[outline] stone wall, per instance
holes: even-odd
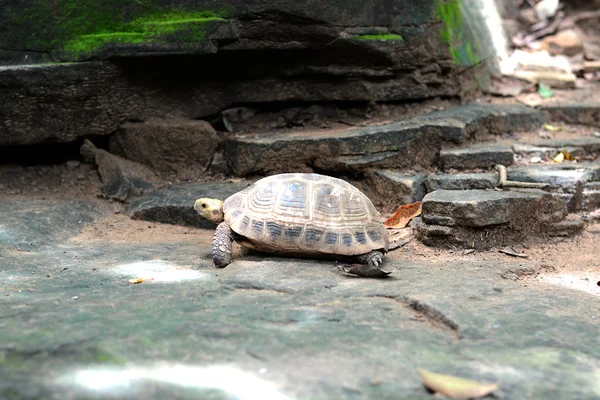
[[[267,1],[215,0],[202,2],[155,0],[97,2],[20,0],[0,10],[0,66],[0,141],[0,145],[71,141],[84,136],[111,134],[125,121],[158,118],[201,119],[235,105],[286,102],[352,102],[421,100],[438,96],[459,96],[462,91],[457,67],[478,62],[478,58],[461,32],[467,29],[458,16],[460,0],[375,0],[313,1],[271,0]]]

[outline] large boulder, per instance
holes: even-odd
[[[289,0],[220,0],[209,3],[174,0],[114,1],[110,3],[91,1],[70,8],[72,2],[65,0],[50,2],[19,0],[0,10],[0,101],[0,145],[37,143],[53,141],[67,142],[83,136],[110,134],[127,120],[144,121],[150,118],[201,119],[236,105],[285,102],[339,102],[400,101],[460,95],[470,81],[467,74],[458,75],[458,67],[465,61],[454,57],[467,42],[451,43],[451,33],[466,30],[461,20],[449,18],[460,11],[454,1],[368,0],[294,2]]]

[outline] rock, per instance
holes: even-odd
[[[257,110],[255,109],[244,107],[237,107],[222,111],[221,114],[223,123],[228,132],[233,132],[235,129],[235,123],[242,123],[247,121],[254,116]]]
[[[514,158],[514,154],[510,145],[480,145],[467,148],[440,150],[440,160],[445,170],[454,169],[461,170],[483,168],[493,168],[496,164],[506,165],[512,165]]]
[[[95,162],[102,182],[102,188],[107,197],[115,200],[126,201],[133,197],[138,196],[156,189],[158,180],[156,176],[151,170],[144,166],[135,162],[123,159],[102,149],[98,149],[87,139],[82,146],[81,152],[84,159],[89,159],[93,156]]]
[[[556,147],[551,147],[543,146],[543,147],[526,144],[517,143],[512,145],[513,152],[520,156],[529,158],[538,157],[542,160],[552,158],[556,155],[557,149]]]
[[[437,225],[472,227],[484,227],[505,224],[509,224],[518,229],[528,229],[528,226],[520,226],[534,221],[538,224],[544,224],[555,218],[562,219],[566,211],[565,206],[546,192],[535,190],[522,191],[468,190],[464,191],[446,190],[438,190],[427,194],[423,200],[422,218],[425,223]]]
[[[554,237],[565,237],[572,236],[579,233],[583,231],[585,227],[585,222],[577,217],[573,217],[557,223],[553,224],[549,227],[547,231],[549,236]]]
[[[541,108],[548,116],[550,120],[562,123],[575,124],[580,124],[596,126],[600,120],[600,103],[585,103],[563,104],[554,104],[552,103],[541,106]]]
[[[507,61],[503,66],[503,74],[525,80],[536,84],[543,83],[551,87],[558,88],[575,88],[576,76],[572,73],[569,59],[565,56],[561,55],[553,56],[546,51],[528,52],[521,50],[517,50],[511,54]]]
[[[583,167],[576,164],[574,165],[533,165],[522,167],[511,168],[507,170],[507,176],[509,181],[531,182],[544,183],[550,185],[554,188],[560,188],[569,193],[575,193],[578,187],[582,186],[592,178],[593,169]]]
[[[582,200],[581,209],[590,212],[595,210],[600,209],[600,190],[588,190],[584,189],[582,193]]]
[[[494,173],[468,173],[466,174],[442,174],[429,176],[425,182],[427,192],[432,192],[439,189],[450,190],[490,189],[497,187],[498,181],[498,176]]]
[[[193,208],[195,200],[199,198],[206,197],[215,198],[223,200],[248,186],[247,184],[239,183],[208,183],[206,184],[185,184],[173,186],[153,192],[132,202],[128,207],[126,211],[131,218],[170,224],[196,227],[208,229],[214,229],[215,227],[212,223],[200,217]]]
[[[309,7],[291,1],[273,0],[243,4],[229,1],[216,1],[206,5],[190,2],[167,4],[119,1],[110,4],[90,3],[76,9],[58,5],[51,11],[45,3],[22,0],[0,15],[0,88],[1,120],[9,122],[0,126],[0,145],[71,141],[81,137],[110,134],[124,122],[161,118],[197,119],[217,115],[223,110],[243,104],[279,106],[284,103],[398,101],[461,96],[475,81],[470,72],[461,72],[439,30],[440,24],[435,0],[427,0],[418,6],[418,13],[402,13],[401,21],[390,17],[388,0],[377,0],[322,3]],[[462,43],[456,43],[459,54],[467,54]],[[401,1],[395,0],[393,7],[405,7]],[[468,55],[477,58],[472,47]]]
[[[127,123],[122,125],[110,139],[110,151],[125,158],[145,165],[158,172],[181,171],[187,169],[205,169],[213,157],[220,140],[219,136],[209,123],[204,121],[184,120],[158,120],[154,119],[139,123]]]
[[[512,191],[456,190],[437,190],[426,195],[423,201],[423,210],[421,220],[416,223],[414,232],[417,238],[427,245],[437,247],[487,249],[520,244],[532,238],[548,236],[548,226],[563,220],[567,213],[566,205],[559,199],[548,193],[537,190]]]
[[[312,131],[290,135],[286,133],[256,137],[248,136],[235,138],[227,141],[225,147],[225,155],[232,174],[243,176],[260,173],[269,174],[290,171],[310,171],[315,168],[327,171],[360,171],[369,168],[399,169],[404,168],[417,169],[430,167],[437,157],[437,153],[442,143],[462,143],[468,140],[482,139],[512,131],[526,130],[538,128],[543,120],[539,111],[527,107],[514,105],[497,105],[472,104],[437,112],[385,125],[349,129],[342,131]]]
[[[403,205],[410,204],[422,200],[426,192],[424,182],[427,177],[428,173],[421,173],[410,175],[398,171],[388,170],[375,170],[370,175],[369,183],[363,187],[364,191],[372,200],[378,209],[388,212],[395,212],[397,208]]]
[[[56,244],[78,235],[85,226],[112,214],[111,210],[104,202],[76,199],[71,200],[0,200],[0,212],[2,216],[2,223],[0,223],[0,249],[4,246],[12,250],[21,251],[32,251],[42,247],[56,248]],[[7,265],[1,260],[0,264]],[[0,252],[0,261],[2,257]]]
[[[583,51],[583,44],[577,32],[572,29],[568,29],[557,32],[557,34],[545,37],[542,41],[542,47],[550,53],[553,54],[563,54],[569,56],[575,55]]]

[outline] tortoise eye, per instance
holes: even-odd
[[[201,206],[203,209],[207,208],[207,204],[206,203],[202,203]]]

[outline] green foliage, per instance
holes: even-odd
[[[402,36],[398,34],[367,34],[363,35],[359,35],[353,37],[359,40],[380,41],[386,41],[397,40],[402,41],[404,40]]]
[[[461,8],[461,0],[437,0],[436,16],[445,24],[441,34],[442,39],[449,47],[451,55],[455,64],[465,64],[469,65],[478,64],[480,60],[472,45],[466,36],[463,14]]]
[[[36,0],[33,5],[22,15],[12,17],[15,22],[31,33],[28,38],[28,45],[46,50],[63,49],[76,58],[100,49],[110,43],[133,44],[160,42],[163,36],[183,33],[178,39],[187,42],[197,42],[206,39],[205,23],[223,21],[232,13],[229,9],[197,11],[193,10],[161,9],[155,5],[153,0],[69,0],[59,0],[52,2],[45,0]]]

